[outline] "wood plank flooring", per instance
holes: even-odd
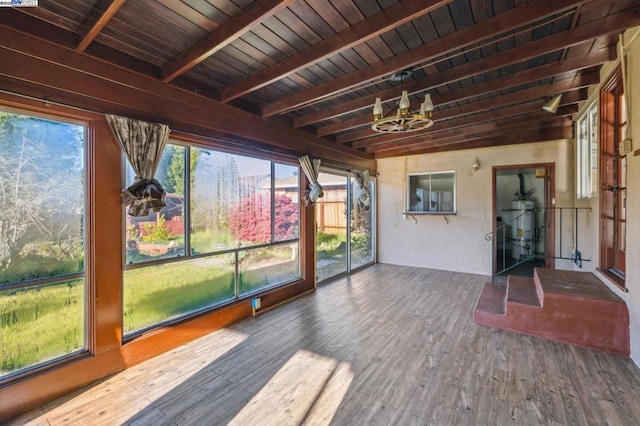
[[[476,325],[472,320],[472,310],[486,276],[388,265],[377,265],[323,286],[314,293],[204,337],[15,419],[12,424],[55,425],[61,424],[202,425],[232,424],[237,425],[422,425],[591,424],[636,425],[640,423],[640,371],[630,359]]]

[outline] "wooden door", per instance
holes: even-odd
[[[600,100],[601,115],[600,166],[600,266],[602,270],[614,276],[619,284],[624,285],[626,266],[626,157],[619,155],[619,144],[626,138],[627,124],[626,113],[621,75],[621,70],[618,70],[602,90]]]

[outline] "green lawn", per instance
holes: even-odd
[[[145,328],[162,321],[174,318],[234,298],[234,269],[233,264],[218,258],[202,258],[129,270],[124,272],[124,332],[127,333]]]
[[[0,374],[22,368],[82,349],[84,345],[84,290],[83,279],[38,288],[0,292]]]
[[[85,297],[83,279],[35,288],[0,292],[0,376],[39,363],[80,350],[84,348],[84,303]],[[148,328],[158,323],[175,318],[231,300],[235,297],[234,278],[234,254],[227,254],[126,270],[124,274],[124,315],[123,322],[125,334]],[[240,266],[239,287],[240,294],[245,294],[299,277],[298,260],[291,258],[291,248],[286,246],[269,250],[247,251]]]

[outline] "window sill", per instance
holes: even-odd
[[[609,271],[599,268],[595,268],[608,282],[612,284],[616,287],[623,292],[627,294],[628,290],[625,286],[625,280],[616,275]]]

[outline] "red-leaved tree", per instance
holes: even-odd
[[[243,199],[232,209],[230,217],[230,231],[237,240],[253,243],[267,243],[271,241],[271,212],[269,196],[254,194]],[[275,200],[275,240],[280,241],[298,237],[298,205],[285,195],[279,193]]]

